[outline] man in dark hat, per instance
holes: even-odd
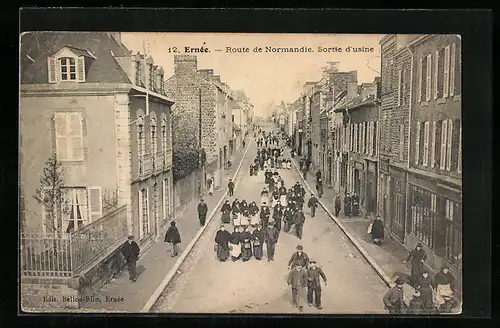
[[[136,264],[140,250],[138,244],[134,240],[134,238],[131,234],[123,245],[121,251],[122,255],[124,256],[127,267],[129,274],[129,280],[132,280],[134,283],[137,279],[136,268]]]
[[[164,241],[171,244],[172,246],[172,252],[171,256],[174,257],[178,255],[178,251],[177,244],[181,243],[181,239],[180,234],[175,221],[172,221],[171,224],[166,233]]]
[[[303,212],[302,213],[302,209],[299,204],[297,211],[294,215],[294,221],[297,237],[300,239],[302,239],[303,230],[303,226],[305,221],[305,216]]]
[[[311,194],[311,196],[308,202],[308,206],[311,210],[311,217],[314,217],[316,212],[316,208],[318,207],[318,200],[314,194]]]
[[[322,278],[326,287],[327,283],[327,279],[325,274],[321,268],[316,265],[316,261],[312,260],[309,263],[309,267],[307,270],[307,295],[308,305],[312,306],[314,300],[315,308],[322,309],[321,300],[321,290],[320,277]]]
[[[405,305],[403,298],[404,294],[403,289],[404,282],[402,278],[397,278],[395,282],[395,286],[389,289],[386,293],[383,298],[383,302],[386,308],[389,312],[389,314],[401,314],[403,309],[404,309]]]
[[[274,226],[272,222],[267,223],[267,227],[264,232],[264,238],[266,245],[267,255],[268,261],[274,261],[275,247],[278,239],[279,233],[277,229]]]
[[[301,311],[303,310],[303,306],[301,304],[300,291],[306,286],[307,280],[307,275],[306,271],[298,261],[294,267],[294,269],[290,271],[287,280],[288,285],[291,286],[292,292],[292,299],[293,305],[297,307]]]
[[[201,227],[205,225],[206,217],[208,210],[208,208],[206,202],[205,204],[203,199],[201,199],[199,204],[198,205],[197,209],[200,223]]]
[[[231,198],[234,194],[234,188],[235,186],[233,181],[231,180],[233,179],[229,179],[228,186],[228,193]]]
[[[308,266],[309,262],[309,258],[307,254],[303,252],[303,247],[299,244],[296,248],[297,250],[291,257],[288,263],[288,266],[290,270],[293,263],[298,263],[304,268]]]

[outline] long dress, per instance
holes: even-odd
[[[264,203],[268,204],[269,200],[269,194],[267,192],[263,192],[262,194],[261,192],[261,204],[265,204]]]
[[[245,213],[241,216],[240,223],[243,226],[249,226],[251,222],[249,213],[247,212],[249,211],[245,211]]]
[[[383,222],[382,220],[377,218],[373,221],[371,231],[372,238],[374,242],[375,243],[379,243],[383,240],[384,236],[384,229]]]
[[[229,257],[229,244],[228,244],[231,239],[231,233],[225,230],[224,231],[220,230],[216,233],[215,241],[217,245],[217,257],[219,260],[224,261]]]
[[[259,210],[256,206],[252,206],[251,208],[250,223],[252,226],[256,226],[260,224]]]
[[[242,242],[242,260],[245,262],[251,259],[252,255],[252,244],[250,240],[251,239],[247,239]]]
[[[236,228],[237,227],[241,225],[241,214],[239,210],[237,209],[235,210],[233,210],[232,213],[233,224]]]
[[[230,246],[230,254],[232,258],[233,261],[238,259],[240,257],[241,253],[241,233],[234,231],[231,236]]]

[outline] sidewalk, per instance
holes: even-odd
[[[80,308],[106,310],[117,312],[139,312],[162,282],[176,262],[179,257],[171,257],[170,249],[170,245],[164,242],[164,237],[160,235],[160,239],[143,254],[140,257],[137,263],[137,270],[138,278],[135,283],[129,280],[127,269],[123,270],[119,273],[98,292],[94,296],[101,298],[101,303],[83,303]],[[187,206],[185,210],[175,220],[180,233],[182,242],[179,246],[179,254],[181,254],[190,242],[196,235],[200,228],[197,211],[198,199],[196,199]],[[205,195],[203,198],[208,207],[208,214],[212,211],[219,201],[225,194],[228,181],[232,178],[237,169],[246,149],[242,149],[235,154],[235,159],[231,168],[222,172],[223,189],[219,191],[214,191],[213,196]],[[122,298],[123,301],[117,302],[105,302],[106,297]],[[246,141],[248,147],[251,141]]]
[[[363,216],[351,217],[344,217],[342,210],[337,218],[348,232],[354,237],[358,243],[374,261],[390,281],[386,281],[387,285],[391,283],[398,277],[406,278],[411,271],[411,265],[402,263],[408,255],[408,250],[402,245],[396,241],[389,238],[385,238],[385,242],[380,246],[373,244],[369,234],[367,234],[368,227],[371,221]],[[335,194],[334,189],[324,188],[324,194],[319,199],[330,213],[334,213],[334,198]],[[307,175],[307,184],[310,189],[315,190],[315,175],[313,171]],[[298,156],[292,160],[298,168]],[[408,288],[412,289],[409,285]]]

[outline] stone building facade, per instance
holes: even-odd
[[[220,186],[220,170],[225,167],[230,155],[229,150],[229,144],[233,137],[232,124],[232,108],[234,99],[228,86],[220,80],[220,76],[214,74],[213,69],[204,69],[198,70],[197,57],[192,55],[175,55],[174,60],[174,75],[165,81],[165,90],[167,95],[177,102],[173,107],[174,137],[174,148],[191,147],[204,149],[206,154],[207,172],[216,176],[215,183],[216,188]]]

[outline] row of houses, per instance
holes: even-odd
[[[94,242],[95,233],[104,231],[105,235],[93,249],[86,251],[87,262],[113,250],[131,234],[144,246],[151,244],[163,235],[167,222],[174,217],[181,201],[197,197],[202,193],[207,175],[213,174],[217,188],[221,185],[221,172],[230,158],[241,146],[244,135],[252,125],[253,107],[243,91],[234,91],[209,69],[197,69],[197,57],[179,55],[174,58],[174,75],[165,79],[163,67],[155,64],[152,55],[131,52],[122,42],[120,33],[31,32],[22,34],[20,42],[20,216],[25,248],[39,248],[38,253],[47,249],[47,238],[88,238]],[[176,151],[195,150],[206,158],[194,180],[191,174],[174,182]],[[30,266],[25,258],[25,276],[42,270],[38,267]],[[50,207],[46,194],[57,198],[60,203]],[[59,268],[49,270],[41,264],[46,274],[64,271]],[[54,168],[54,180],[46,178],[50,168]],[[75,248],[76,243],[66,246]],[[58,166],[49,166],[56,161]],[[105,222],[112,218],[112,224]]]
[[[435,270],[445,263],[457,272],[461,270],[462,248],[462,220],[461,75],[461,41],[458,35],[386,35],[381,40],[381,74],[372,81],[361,83],[357,80],[357,71],[340,72],[334,62],[323,68],[323,78],[319,81],[305,83],[300,97],[280,112],[283,130],[292,137],[292,144],[298,155],[310,157],[314,170],[322,170],[326,186],[343,195],[347,192],[359,194],[363,213],[378,214],[383,218],[387,232],[410,250],[418,243],[422,243],[429,256],[428,264]]]

